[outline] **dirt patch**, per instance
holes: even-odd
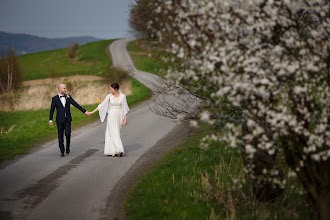
[[[134,185],[139,177],[147,170],[153,166],[159,159],[169,152],[176,146],[185,140],[190,137],[191,131],[190,127],[187,123],[183,123],[178,125],[164,137],[161,139],[151,148],[140,157],[116,184],[113,188],[107,200],[106,207],[105,209],[101,210],[100,216],[103,216],[99,219],[117,219],[115,220],[127,219],[124,211],[124,203],[128,195],[130,190]]]

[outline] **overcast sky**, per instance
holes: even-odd
[[[50,38],[76,36],[91,36],[106,39],[110,39],[131,36],[130,30],[128,25],[129,7],[135,0],[0,0],[0,31],[15,33],[25,33]]]

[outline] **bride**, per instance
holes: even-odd
[[[110,93],[100,105],[94,110],[89,114],[92,114],[99,110],[100,118],[102,123],[105,119],[106,113],[108,113],[108,115],[105,136],[105,141],[104,154],[110,156],[120,156],[120,157],[124,154],[124,150],[121,138],[122,136],[122,128],[127,125],[127,115],[129,108],[127,103],[126,96],[122,94],[117,83],[112,83],[110,86]]]

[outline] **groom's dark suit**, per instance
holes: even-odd
[[[59,146],[61,153],[64,154],[64,143],[63,134],[65,130],[65,134],[67,143],[67,148],[66,152],[69,153],[70,151],[70,145],[71,127],[71,123],[72,119],[70,109],[70,104],[71,104],[78,109],[84,113],[87,111],[79,105],[70,95],[64,95],[66,96],[61,98],[66,99],[65,108],[63,105],[58,94],[52,98],[52,103],[51,103],[49,119],[51,121],[53,118],[53,114],[56,107],[57,113],[56,118],[56,122],[58,130],[58,134]]]

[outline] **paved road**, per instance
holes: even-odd
[[[72,137],[72,145],[70,155],[63,158],[59,158],[59,151],[57,140],[46,143],[38,148],[35,152],[23,157],[0,171],[0,219],[97,219],[102,218],[103,211],[106,207],[106,202],[112,189],[117,182],[146,151],[154,146],[156,142],[172,130],[177,124],[170,119],[155,115],[150,110],[146,102],[130,110],[128,117],[128,124],[124,129],[123,142],[127,156],[120,158],[107,157],[103,155],[105,123],[96,122],[73,132]],[[152,89],[154,83],[158,80],[157,76],[136,70],[125,48],[129,38],[111,43],[110,49],[114,65],[129,70],[134,77]]]

